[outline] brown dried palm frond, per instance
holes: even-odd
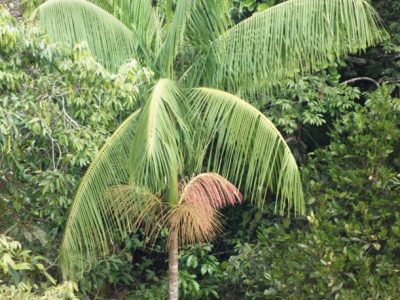
[[[191,179],[183,189],[180,202],[186,202],[190,203],[197,202],[201,203],[209,202],[209,205],[215,208],[220,208],[229,205],[234,205],[241,202],[243,198],[241,193],[236,187],[223,177],[215,173],[208,172],[210,173],[203,173]]]
[[[179,245],[191,244],[197,242],[207,242],[211,240],[223,230],[220,222],[218,209],[228,205],[234,205],[242,202],[242,195],[236,187],[223,177],[215,173],[205,173],[197,176],[190,180],[183,189],[179,205],[172,209],[169,214],[169,220],[170,232],[178,232]]]

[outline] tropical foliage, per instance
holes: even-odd
[[[378,16],[364,1],[329,2],[292,0],[270,8],[230,28],[224,1],[178,1],[174,11],[170,0],[165,2],[165,24],[163,11],[146,0],[139,2],[117,1],[112,3],[79,1],[51,0],[38,7],[38,18],[52,40],[70,43],[86,41],[94,54],[108,69],[114,69],[131,56],[152,68],[160,79],[153,88],[142,110],[134,113],[119,127],[94,160],[82,181],[71,209],[61,247],[61,264],[65,277],[80,278],[87,264],[95,264],[99,258],[110,252],[110,247],[116,239],[124,239],[128,233],[144,225],[146,237],[157,236],[163,225],[169,228],[170,299],[177,299],[177,246],[186,242],[203,242],[214,236],[219,230],[216,210],[227,204],[235,204],[235,198],[241,199],[237,190],[222,178],[216,179],[219,173],[245,191],[245,196],[262,207],[268,192],[273,192],[280,201],[276,201],[275,210],[284,213],[293,209],[303,214],[303,194],[296,163],[283,138],[270,121],[253,107],[234,95],[211,88],[182,89],[172,79],[177,78],[190,87],[201,84],[251,96],[302,70],[311,71],[324,67],[336,57],[365,48],[381,39]],[[208,173],[195,178],[179,191],[179,177],[201,173],[204,166],[215,174]],[[188,64],[187,53],[198,56],[192,64]],[[196,193],[202,196],[196,200],[189,200],[189,196],[193,198]],[[187,188],[197,191],[186,196]],[[175,58],[179,58],[180,65],[176,67]],[[162,192],[167,196],[162,202]],[[198,144],[192,147],[194,139]]]
[[[166,245],[170,238],[168,230],[160,229],[151,234],[151,220],[145,220],[136,233],[124,234],[118,243],[115,238],[120,231],[111,231],[113,244],[106,244],[113,254],[97,261],[77,283],[53,284],[61,279],[58,256],[61,235],[67,220],[67,212],[79,182],[91,162],[107,139],[134,110],[137,127],[144,110],[151,116],[148,103],[163,72],[171,72],[176,83],[169,81],[172,95],[180,94],[187,105],[177,101],[183,112],[201,113],[201,119],[184,117],[181,122],[174,116],[171,123],[182,132],[196,133],[176,136],[176,159],[186,167],[180,174],[180,195],[190,182],[203,182],[203,176],[192,178],[192,170],[223,172],[246,196],[251,188],[239,175],[229,173],[222,154],[221,165],[211,159],[222,146],[223,136],[211,129],[214,121],[224,130],[228,130],[242,109],[237,97],[217,90],[219,82],[208,88],[192,89],[193,85],[208,82],[206,77],[192,82],[190,75],[192,63],[207,56],[208,47],[199,47],[216,37],[196,35],[194,25],[177,28],[179,40],[171,70],[159,70],[153,66],[165,64],[143,56],[142,46],[136,44],[137,57],[120,68],[106,67],[119,72],[114,75],[99,65],[86,45],[69,46],[52,44],[35,26],[16,23],[1,9],[0,28],[1,113],[0,124],[0,205],[2,210],[0,227],[3,234],[0,261],[7,261],[0,269],[0,296],[6,299],[68,299],[73,297],[103,299],[165,299],[168,290]],[[258,92],[248,88],[236,91],[234,82],[222,82],[223,87],[250,101],[277,126],[300,164],[308,218],[293,219],[274,215],[275,201],[265,201],[263,211],[249,202],[220,210],[226,217],[220,219],[215,229],[226,228],[215,245],[207,243],[182,246],[179,255],[180,293],[184,299],[213,299],[340,298],[394,299],[399,297],[398,250],[398,175],[400,171],[398,150],[398,89],[395,85],[378,88],[373,81],[396,83],[399,30],[395,0],[389,10],[384,1],[371,1],[385,22],[392,38],[381,47],[368,49],[367,53],[336,62],[328,59],[329,68],[312,74],[305,68],[301,74],[286,74],[291,78],[272,85],[257,86]],[[123,200],[109,211],[120,215],[135,214],[140,221],[144,212],[157,209],[160,199],[168,199],[168,193],[149,192],[119,182],[105,194]],[[145,37],[152,36],[148,49],[160,50],[172,25],[177,6],[173,1],[172,13],[161,18],[161,36],[152,33],[158,25],[147,22]],[[249,17],[261,4],[274,5],[281,1],[235,1],[235,6],[244,8],[236,12],[228,2],[226,16],[231,15],[234,23]],[[111,6],[96,2],[124,23],[119,5]],[[224,115],[224,97],[237,104],[225,119],[212,119]],[[240,153],[233,153],[234,145],[230,144],[226,148],[236,168],[240,171]],[[127,195],[145,196],[128,210],[123,201]],[[158,16],[167,11],[164,0],[152,5]],[[218,107],[205,105],[211,95],[220,103]],[[164,97],[158,102],[167,108],[175,102]],[[168,223],[173,215],[163,210],[163,217],[157,219]],[[130,232],[140,224],[136,223],[120,223]],[[210,134],[214,139],[205,152],[203,142]],[[144,160],[131,160],[140,168]],[[229,29],[231,20],[215,17],[225,21]],[[18,269],[13,276],[10,266]],[[199,121],[205,122],[208,126],[199,126]]]
[[[29,250],[17,250],[24,255],[16,260],[28,265],[23,266],[22,275],[14,274],[6,263],[7,273],[2,269],[0,277],[0,285],[11,284],[15,286],[4,295],[10,296],[35,290],[40,292],[54,284],[57,277],[57,261],[60,235],[65,225],[67,211],[74,193],[74,186],[78,184],[83,171],[108,135],[136,104],[136,97],[140,85],[151,80],[151,72],[141,68],[133,61],[123,66],[118,74],[110,74],[95,61],[88,50],[84,45],[77,45],[74,49],[51,44],[37,27],[19,25],[17,28],[15,22],[5,10],[1,8],[0,29],[1,58],[0,63],[0,83],[0,205],[1,215],[0,230],[20,241],[24,241],[22,247],[34,250],[34,254],[30,254]],[[42,271],[53,279],[47,279],[35,264],[39,264],[46,267]],[[5,240],[19,249],[18,243]],[[25,287],[17,284],[25,281]],[[108,101],[98,101],[102,97]],[[0,256],[5,258],[5,251]]]
[[[1,258],[0,265],[0,269],[5,276],[6,281],[0,281],[0,295],[6,299],[64,299],[77,299],[73,293],[78,290],[75,283],[66,281],[62,285],[54,286],[57,282],[46,270],[45,264],[49,262],[42,256],[32,256],[30,250],[22,249],[21,244],[4,235],[0,235],[0,252]],[[41,288],[47,289],[43,296],[38,296],[33,293]],[[40,280],[40,288],[39,287]]]
[[[327,2],[316,0],[291,0],[265,10],[231,27],[227,17],[225,1],[176,1],[175,13],[171,12],[172,1],[165,1],[166,9],[165,18],[159,6],[153,7],[149,1],[141,1],[136,5],[129,1],[112,1],[111,5],[106,1],[92,1],[109,12],[107,12],[88,2],[82,1],[50,0],[38,8],[38,16],[52,40],[72,43],[86,40],[98,60],[113,70],[132,55],[156,73],[160,77],[176,78],[188,83],[214,87],[237,93],[258,92],[284,78],[302,71],[311,71],[326,67],[331,62],[343,55],[363,49],[382,39],[382,32],[378,27],[379,17],[366,1],[360,0],[332,1]]]
[[[256,243],[239,243],[236,247],[237,255],[230,257],[225,275],[233,295],[241,294],[250,298],[260,299],[264,296],[301,299],[326,297],[327,298],[384,299],[397,298],[400,292],[395,282],[399,279],[399,259],[396,253],[399,246],[399,216],[397,212],[399,208],[399,152],[395,150],[399,145],[399,99],[390,98],[390,88],[383,87],[368,96],[365,106],[357,104],[354,111],[344,115],[342,120],[338,120],[330,134],[333,142],[327,148],[321,148],[311,155],[304,174],[308,187],[308,201],[310,209],[306,222],[272,221],[268,213],[259,224]]]

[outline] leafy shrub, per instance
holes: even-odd
[[[36,288],[38,288],[37,283],[42,275],[52,284],[56,283],[55,279],[46,271],[44,264],[48,263],[45,257],[41,256],[31,256],[31,251],[22,249],[21,244],[4,235],[0,235],[0,269],[6,278],[1,277],[3,283],[19,285],[25,289],[28,290],[32,289],[32,284]]]
[[[216,257],[212,253],[212,245],[208,244],[199,244],[195,245],[189,246],[181,250],[179,258],[180,260],[180,270],[179,268],[180,279],[179,283],[181,292],[183,299],[211,299],[219,297],[217,290],[218,288],[218,279],[221,279],[221,272],[219,264],[220,264]]]
[[[5,231],[35,253],[34,257],[46,257],[52,267],[48,272],[53,277],[58,277],[57,260],[60,234],[65,223],[69,206],[77,185],[86,168],[106,138],[138,105],[138,93],[140,86],[151,80],[152,73],[148,70],[140,67],[136,61],[131,61],[121,67],[117,74],[111,74],[95,61],[86,46],[80,43],[73,48],[60,44],[51,44],[43,34],[32,24],[17,24],[5,9],[0,8],[0,212],[0,232]]]
[[[41,299],[45,300],[49,299],[77,299],[74,294],[77,289],[76,284],[71,282],[64,282],[63,284],[56,286],[56,280],[48,273],[45,265],[49,263],[45,257],[32,255],[31,251],[22,248],[21,244],[17,241],[13,240],[5,235],[1,234],[0,237],[0,294],[3,299]],[[43,295],[39,296],[38,293],[43,292]]]
[[[400,145],[400,99],[390,98],[391,89],[385,86],[369,95],[365,105],[357,105],[354,111],[343,116],[342,120],[337,121],[331,133],[332,142],[327,148],[317,150],[303,169],[305,184],[308,189],[308,200],[310,208],[306,222],[300,220],[291,222],[285,218],[280,222],[264,219],[264,224],[259,227],[257,243],[237,243],[236,247],[237,255],[231,257],[224,273],[229,283],[224,288],[229,299],[229,291],[251,299],[269,298],[302,299],[316,298],[335,299],[399,299],[400,263],[400,154],[398,150]]]
[[[264,112],[271,120],[275,124],[280,127],[282,131],[288,135],[298,136],[298,131],[302,131],[304,134],[307,127],[315,126],[320,127],[337,118],[354,107],[360,95],[359,89],[344,85],[339,85],[340,75],[337,71],[336,66],[332,66],[331,68],[321,71],[317,75],[298,76],[279,85],[273,94],[264,101]]]
[[[5,10],[1,10],[0,27],[0,121],[0,206],[4,212],[0,228],[4,229],[13,224],[12,234],[19,232],[24,233],[23,238],[30,242],[39,236],[40,243],[45,246],[49,233],[53,239],[65,221],[72,194],[84,170],[107,136],[129,112],[134,109],[137,102],[138,86],[150,77],[151,73],[141,68],[134,60],[123,66],[118,74],[110,74],[95,61],[84,45],[78,45],[72,49],[61,45],[49,44],[36,27],[26,26],[15,27],[14,22]],[[34,226],[41,228],[44,232],[38,233]],[[37,224],[33,218],[41,220]]]
[[[0,294],[4,300],[27,300],[25,299],[34,300],[78,300],[74,293],[77,289],[76,284],[68,281],[56,286],[48,288],[42,295],[38,295],[27,291],[20,290],[13,286],[0,286]]]

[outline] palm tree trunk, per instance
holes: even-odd
[[[168,242],[169,250],[169,300],[178,300],[178,276],[179,278],[178,269],[178,230],[170,230],[170,237]],[[171,208],[175,207],[179,202],[179,189],[178,174],[176,165],[172,165],[169,176],[168,193],[168,202]]]
[[[171,232],[171,235],[169,243],[169,300],[178,300],[178,275],[179,277],[178,270],[178,236],[177,231],[173,231],[175,232]]]

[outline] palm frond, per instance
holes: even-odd
[[[114,225],[117,226],[124,222],[123,226],[120,226],[120,232],[126,232],[126,228],[129,232],[133,232],[140,228],[144,229],[145,242],[155,242],[155,241],[163,227],[164,223],[163,221],[165,213],[165,209],[161,197],[154,194],[143,188],[140,188],[130,184],[125,184],[111,187],[105,192],[108,199],[106,203],[109,211],[114,218]]]
[[[208,47],[210,43],[216,39],[227,30],[230,25],[227,2],[226,0],[197,0],[195,5],[191,12],[187,22],[187,28],[185,35],[190,43],[197,48],[203,48]]]
[[[173,65],[178,49],[182,44],[188,18],[191,12],[195,5],[196,0],[187,0],[183,1],[178,1],[172,21],[168,26],[166,35],[165,40],[157,56],[157,64],[161,70],[163,70],[163,75],[170,77],[173,73]]]
[[[84,270],[97,262],[99,257],[108,254],[116,232],[122,237],[130,230],[129,220],[122,218],[118,210],[110,210],[109,189],[113,187],[128,183],[129,173],[126,164],[130,153],[139,110],[126,119],[123,123],[105,143],[91,164],[81,182],[70,210],[60,249],[60,264],[64,278],[78,278],[83,274]]]
[[[170,233],[177,232],[178,234],[178,242],[179,246],[190,244],[208,242],[210,241],[222,232],[222,226],[220,222],[220,215],[217,209],[210,206],[203,205],[200,211],[197,203],[183,203],[171,209],[168,215]]]
[[[88,0],[106,10],[127,26],[134,34],[134,38],[139,44],[141,51],[138,50],[139,54],[146,62],[147,66],[155,68],[154,63],[156,52],[158,52],[161,46],[162,42],[163,33],[161,13],[158,11],[157,7],[152,6],[151,1],[145,0],[137,0],[133,1],[129,0]]]
[[[218,90],[207,88],[198,88],[191,91],[191,111],[197,118],[195,128],[203,128],[195,138],[197,145],[196,155],[200,158],[198,168],[206,163],[207,170],[220,174],[238,187],[242,188],[245,192],[244,196],[262,207],[268,191],[274,192],[276,196],[276,205],[275,210],[281,213],[294,209],[295,213],[304,213],[304,203],[302,187],[297,164],[290,150],[282,136],[272,123],[261,113],[247,102],[231,94]]]
[[[115,16],[118,16],[120,12],[121,8],[120,7],[120,0],[86,0],[96,5],[105,10],[111,14]]]
[[[210,206],[218,209],[230,205],[234,205],[242,202],[242,195],[238,189],[231,183],[223,177],[215,173],[202,173],[191,179],[184,187],[181,194],[180,203],[195,203],[201,206],[203,205]]]
[[[169,218],[170,232],[178,232],[179,245],[184,245],[199,242],[206,242],[212,240],[222,229],[219,219],[218,209],[228,205],[234,205],[242,202],[242,196],[238,189],[223,177],[214,173],[204,173],[198,175],[189,181],[183,188],[179,204],[170,211]]]
[[[197,84],[219,88],[232,92],[252,95],[262,88],[266,89],[281,80],[291,76],[299,72],[314,71],[327,67],[330,63],[344,55],[357,52],[382,40],[385,33],[381,27],[379,17],[371,6],[364,0],[289,0],[252,16],[233,27],[227,31],[211,44],[206,54],[193,67],[190,77],[192,84]]]
[[[213,0],[196,0],[191,10],[187,17],[182,39],[181,44],[176,53],[175,65],[174,63],[175,73],[178,75],[179,81],[185,81],[188,72],[192,69],[193,61],[197,61],[200,55],[209,48],[211,42],[216,39],[230,27],[230,20],[228,16],[228,10],[226,0],[217,1]]]
[[[38,10],[38,14],[41,26],[45,29],[50,38],[54,42],[64,42],[73,45],[80,42],[86,42],[94,55],[105,67],[113,71],[117,70],[120,65],[132,58],[137,58],[136,51],[137,43],[132,32],[121,22],[109,13],[97,6],[89,2],[82,0],[50,0],[39,6]]]
[[[129,160],[129,166],[132,171],[130,175],[130,181],[136,185],[149,188],[154,193],[164,191],[167,186],[167,181],[171,172],[178,172],[184,169],[184,161],[183,156],[187,149],[191,144],[190,132],[187,126],[186,118],[188,114],[187,109],[186,99],[178,87],[173,81],[166,79],[160,79],[153,89],[138,121],[137,132],[131,146],[132,150]]]
[[[160,68],[166,70],[164,75],[172,75],[173,67],[174,60],[182,46],[188,41],[193,46],[203,48],[208,46],[210,42],[222,34],[228,27],[229,23],[229,19],[227,15],[227,11],[226,0],[187,0],[183,1],[177,1],[175,12],[171,23],[169,26],[164,43],[158,55],[158,64]]]
[[[147,57],[147,62],[150,66],[155,63],[156,55],[161,47],[164,33],[163,31],[161,14],[156,7],[152,7],[151,1],[145,0],[138,0],[134,1],[128,0],[119,0],[121,4],[121,13],[119,19],[131,29],[134,33],[136,38],[139,42],[143,55]]]

